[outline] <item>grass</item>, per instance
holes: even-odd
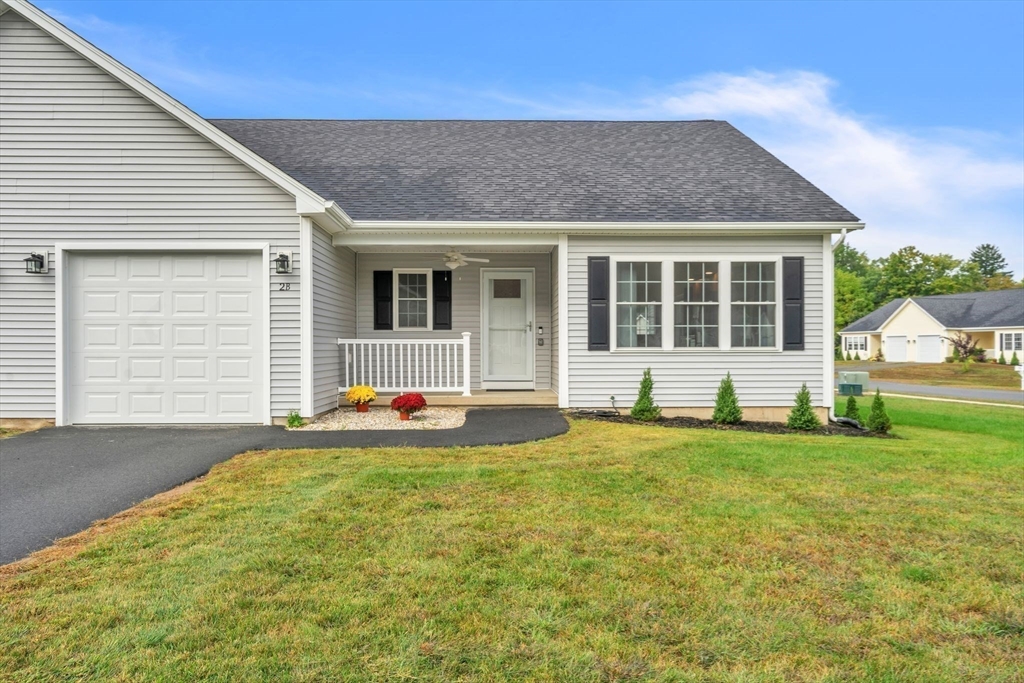
[[[4,428],[0,427],[0,439],[6,438],[12,436],[22,433],[27,430],[11,428]]]
[[[899,440],[788,436],[576,422],[568,435],[541,443],[501,448],[284,451],[245,454],[215,468],[205,480],[19,566],[0,569],[0,676],[10,680],[274,680],[851,681],[1020,681],[1024,658],[1024,418],[1015,410],[887,398]]]
[[[1001,365],[994,363],[972,363],[965,373],[962,363],[921,364],[915,363],[904,363],[868,367],[871,379],[878,380],[937,386],[954,386],[1016,390],[1021,389],[1021,376],[1009,365]],[[847,364],[836,362],[838,370]]]

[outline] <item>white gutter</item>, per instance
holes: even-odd
[[[838,247],[844,243],[847,236],[847,228],[843,227],[841,231],[840,239],[836,243],[832,245],[832,251],[834,252]],[[861,229],[864,227],[863,224],[859,224],[861,228],[854,228],[857,229]]]

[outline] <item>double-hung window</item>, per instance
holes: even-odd
[[[867,351],[867,336],[850,336],[846,338],[846,350],[851,352],[858,351]]]
[[[1005,351],[1021,351],[1024,343],[1024,333],[1016,332],[1018,333],[1001,333],[1001,338],[1002,342],[1000,346],[1000,350]]]
[[[430,303],[431,274],[429,270],[394,270],[396,298],[395,299],[397,330],[429,330],[431,326]]]
[[[776,262],[771,262],[732,262],[731,267],[731,344],[733,348],[748,347],[776,347]]]
[[[674,346],[678,348],[697,347],[719,347],[719,262],[675,262],[674,267]]]
[[[618,348],[661,348],[662,342],[662,262],[618,262],[616,266],[616,340]]]

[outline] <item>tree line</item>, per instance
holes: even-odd
[[[999,248],[991,244],[983,244],[974,249],[967,260],[957,259],[948,254],[926,254],[912,246],[904,247],[882,258],[871,260],[862,252],[843,242],[834,252],[835,278],[835,316],[836,332],[863,316],[897,298],[1006,289],[1024,287],[1024,281],[1015,281]]]

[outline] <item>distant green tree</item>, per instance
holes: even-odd
[[[836,247],[833,253],[834,266],[836,269],[858,277],[864,277],[871,266],[871,262],[865,253],[854,248],[845,242]]]
[[[977,265],[979,271],[984,278],[993,278],[998,275],[1012,276],[1011,272],[1006,270],[1007,263],[1000,250],[997,246],[989,243],[985,243],[980,245],[971,252],[969,261]]]
[[[926,254],[914,247],[908,245],[875,262],[878,267],[876,272],[869,272],[865,280],[865,287],[873,293],[874,302],[878,307],[896,298],[956,293],[983,290],[985,286],[984,278],[975,263],[965,263],[947,254]]]
[[[834,287],[835,311],[835,332],[837,333],[848,325],[871,312],[875,307],[874,301],[865,286],[863,278],[837,268],[835,272]]]

